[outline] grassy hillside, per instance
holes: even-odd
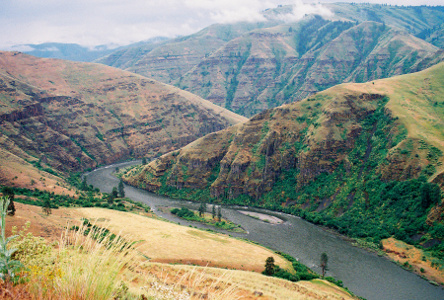
[[[13,225],[20,228],[27,222],[31,221],[31,225],[24,228],[15,244],[19,251],[15,258],[23,261],[29,269],[27,276],[29,280],[24,284],[8,287],[10,292],[22,298],[26,295],[35,299],[54,299],[62,297],[76,297],[87,290],[89,299],[108,299],[112,298],[139,299],[141,294],[156,299],[188,299],[187,295],[193,295],[192,299],[205,297],[207,299],[291,299],[356,299],[343,289],[326,281],[317,279],[309,281],[292,282],[262,275],[250,270],[263,271],[265,258],[273,255],[278,265],[290,267],[288,261],[265,248],[219,234],[215,234],[166,222],[140,215],[111,211],[103,209],[73,209],[61,208],[53,211],[48,217],[42,213],[41,208],[17,203],[17,216],[7,218],[8,230]],[[101,228],[106,228],[128,241],[144,241],[131,248],[124,248],[104,247],[92,239],[91,229],[87,238],[80,233],[63,229],[68,222],[70,226],[80,224],[86,217]],[[47,244],[44,240],[36,238],[43,235],[48,240],[55,240],[60,243],[57,249]],[[207,266],[219,264],[224,269]],[[26,232],[31,232],[34,236],[29,236]],[[96,277],[98,271],[102,276]]]
[[[421,72],[360,84],[342,84],[296,103],[265,111],[246,122],[204,137],[179,150],[167,154],[152,162],[139,173],[128,173],[124,178],[130,184],[163,194],[184,199],[200,200],[266,207],[299,215],[313,222],[327,225],[353,237],[365,238],[373,242],[393,235],[402,240],[424,244],[429,241],[441,239],[441,207],[441,197],[439,188],[435,183],[443,186],[444,116],[443,90],[444,64],[440,64]]]
[[[244,118],[223,109],[192,94],[138,75],[98,64],[80,63],[51,59],[41,59],[15,52],[0,52],[0,120],[1,124],[0,141],[1,146],[0,167],[0,182],[5,185],[25,186],[33,189],[45,177],[48,181],[44,184],[49,190],[64,183],[51,175],[64,175],[100,165],[134,157],[151,157],[170,151],[186,144],[207,133],[219,130],[244,120]]]

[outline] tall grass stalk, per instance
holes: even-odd
[[[37,298],[44,299],[80,299],[78,300],[112,299],[117,286],[117,282],[116,278],[121,270],[126,267],[131,267],[137,260],[137,253],[125,239],[119,238],[112,240],[108,239],[110,235],[106,235],[104,239],[99,242],[94,238],[102,234],[101,229],[94,231],[85,226],[81,226],[78,231],[66,229],[61,236],[57,253],[57,257],[55,261],[52,281],[49,287],[42,287],[38,282],[33,285],[32,292]]]

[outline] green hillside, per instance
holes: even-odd
[[[444,136],[444,63],[421,72],[360,84],[343,84],[332,88],[299,102],[265,111],[246,122],[206,136],[179,150],[167,154],[152,162],[139,173],[128,173],[125,178],[128,183],[148,190],[178,198],[264,207],[296,214],[313,222],[329,226],[353,237],[367,238],[372,242],[394,235],[398,238],[412,243],[414,238],[422,244],[434,238],[442,238],[438,227],[432,225],[441,221],[441,198],[438,184],[443,186]]]

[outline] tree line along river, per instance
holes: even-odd
[[[247,208],[231,207],[223,207],[222,212],[223,216],[233,222],[239,224],[245,229],[247,233],[228,233],[233,236],[240,237],[259,243],[274,250],[287,253],[315,271],[320,272],[319,264],[321,253],[326,252],[329,258],[327,275],[343,281],[344,285],[357,295],[370,300],[377,299],[404,300],[408,299],[435,300],[444,299],[444,289],[432,285],[418,276],[401,268],[387,259],[353,246],[341,237],[325,230],[298,217],[280,213],[248,208],[248,210],[269,214],[277,217],[285,221],[279,224],[273,224],[256,219],[239,212]],[[197,210],[199,204],[188,201],[175,200],[125,185],[125,195],[133,200],[149,205],[155,213],[162,217],[186,226],[190,225],[203,228],[219,229],[203,224],[185,221],[170,214],[165,214],[156,208],[160,206],[172,206],[185,207]],[[118,185],[119,179],[112,175],[116,167],[123,168],[140,162],[136,161],[106,166],[85,174],[88,183],[98,188],[103,192],[111,193],[112,188]]]

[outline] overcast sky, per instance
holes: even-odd
[[[299,0],[0,0],[0,27],[3,31],[0,35],[0,49],[4,50],[13,45],[30,43],[35,44],[47,42],[77,43],[82,45],[89,46],[104,44],[114,44],[123,45],[157,36],[171,37],[193,33],[213,23],[218,23],[240,21],[256,21],[261,19],[260,11],[275,7],[279,4],[297,4],[301,11],[312,10],[327,13],[322,8],[305,5]],[[366,0],[340,1],[324,0],[323,2],[358,2],[385,3],[395,5],[444,5],[444,0]],[[305,0],[304,3],[318,3],[313,0]]]

